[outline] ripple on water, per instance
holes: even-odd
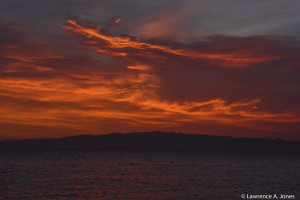
[[[80,151],[51,151],[47,152],[0,152],[0,199],[131,199],[203,199],[207,200],[220,199],[239,199],[241,194],[245,193],[252,194],[282,194],[293,194],[300,198],[300,158],[296,155],[272,154],[229,154],[213,153],[145,152],[122,152]]]

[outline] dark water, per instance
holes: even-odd
[[[284,194],[295,195],[295,199],[300,199],[300,155],[268,154],[259,155],[255,154],[188,153],[168,152],[117,152],[85,151],[54,151],[52,152],[0,152],[0,199],[110,199],[156,199],[160,200],[167,199],[215,199],[222,200],[241,199],[241,194]]]

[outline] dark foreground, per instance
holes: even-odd
[[[118,134],[96,135],[86,135],[69,137],[52,139],[38,139],[28,140],[6,141],[0,141],[0,151],[13,150],[98,150],[137,151],[178,151],[211,152],[235,152],[239,153],[243,152],[252,153],[300,153],[300,142],[287,141],[278,139],[275,140],[259,138],[236,138],[224,136],[219,136],[201,135],[177,133],[153,132],[148,133],[138,133]]]
[[[262,194],[293,195],[296,199],[300,199],[300,159],[298,155],[278,154],[205,153],[189,152],[164,152],[88,151],[45,151],[41,152],[35,151],[8,151],[0,153],[0,199],[59,199],[136,199],[140,200],[147,199],[155,199],[159,200],[170,199],[179,199],[228,200],[241,199],[241,194],[257,195]]]

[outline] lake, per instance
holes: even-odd
[[[185,199],[222,200],[242,199],[241,195],[264,195],[289,195],[295,199],[300,199],[300,155],[275,154],[204,153],[190,152],[145,152],[91,151],[46,151],[42,152],[30,151],[10,151],[8,152],[0,152],[0,199],[92,199],[155,199],[159,200],[168,199]]]

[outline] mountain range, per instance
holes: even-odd
[[[300,153],[300,141],[290,141],[279,139],[251,138],[240,138],[225,136],[202,135],[166,132],[158,132],[145,132],[123,133],[114,133],[102,135],[83,135],[59,138],[43,139],[34,139],[18,140],[0,141],[0,151],[13,150],[91,150],[142,151],[184,151],[207,152],[225,152],[270,153]]]

